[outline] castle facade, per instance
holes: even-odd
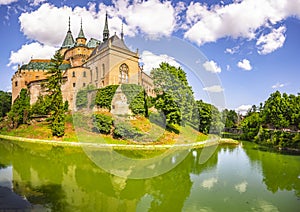
[[[101,88],[110,85],[127,83],[140,85],[144,87],[148,95],[153,95],[153,83],[151,77],[145,73],[139,65],[139,58],[138,51],[132,51],[125,45],[123,31],[122,31],[120,37],[115,34],[111,37],[108,28],[107,13],[103,33],[103,41],[92,38],[87,42],[81,22],[80,31],[75,41],[70,28],[70,18],[69,21],[69,28],[61,47],[58,51],[63,55],[64,61],[61,67],[63,70],[64,82],[61,88],[64,101],[68,101],[71,110],[75,110],[76,92],[91,84],[96,88]],[[46,94],[41,84],[47,80],[47,76],[46,72],[49,67],[51,59],[31,59],[30,62],[19,67],[12,78],[12,102],[18,97],[22,88],[29,89],[31,104],[35,103],[40,95]]]

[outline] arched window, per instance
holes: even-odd
[[[120,84],[124,83],[128,83],[128,73],[129,69],[127,65],[124,63],[119,67],[119,82]]]
[[[75,72],[73,71],[72,73],[72,77],[75,77]]]
[[[86,71],[83,72],[83,77],[86,77]]]

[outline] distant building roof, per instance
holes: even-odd
[[[50,68],[51,60],[32,59],[28,64],[25,64],[21,66],[20,70],[48,70]],[[71,67],[70,64],[66,61],[64,61],[62,65],[60,67],[61,70],[65,70]]]
[[[94,48],[100,44],[101,44],[101,41],[97,40],[98,39],[91,38],[87,44],[86,46],[89,48]]]

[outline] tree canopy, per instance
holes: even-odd
[[[196,105],[195,102],[192,89],[188,84],[185,72],[181,68],[177,68],[167,63],[162,62],[159,67],[151,70],[151,75],[155,89],[156,96],[156,100],[155,107],[165,113],[167,123],[174,124],[180,124],[184,125],[192,120],[193,111]]]
[[[6,114],[10,111],[12,103],[11,104],[12,99],[12,95],[11,92],[5,92],[0,90],[0,117],[2,117],[6,116]]]

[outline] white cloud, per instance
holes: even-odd
[[[205,70],[213,73],[219,73],[221,72],[221,68],[217,65],[217,63],[212,60],[211,61],[207,61],[204,63],[203,64],[203,68],[204,66]]]
[[[21,30],[28,38],[50,46],[60,46],[62,43],[68,29],[68,17],[71,17],[71,30],[74,38],[76,38],[80,29],[80,23],[81,17],[83,20],[83,29],[87,37],[94,37],[99,38],[101,33],[101,29],[100,27],[101,23],[104,23],[105,11],[102,11],[102,13],[96,14],[94,7],[84,8],[76,7],[73,9],[69,7],[65,6],[59,8],[47,3],[40,6],[37,10],[30,12],[23,13],[19,18]],[[121,28],[121,20],[119,24]]]
[[[300,0],[263,0],[265,1],[257,0],[244,0],[242,1],[234,1],[233,3],[226,5],[213,5],[209,7],[205,4],[191,2],[186,13],[186,22],[189,27],[184,36],[188,39],[201,45],[207,42],[214,42],[220,38],[229,37],[237,38],[241,37],[249,39],[254,39],[261,28],[268,26],[272,28],[277,23],[291,16],[296,16],[300,19]]]
[[[0,0],[0,5],[8,5],[14,2],[17,2],[19,0]]]
[[[178,67],[181,65],[175,61],[175,59],[169,56],[164,54],[158,55],[156,55],[149,51],[143,51],[140,57],[141,57],[140,61],[143,65],[143,70],[148,74],[150,74],[150,72],[152,69],[153,68],[158,68],[160,63],[165,62],[166,62],[173,66]]]
[[[284,26],[282,26],[277,29],[273,29],[269,34],[265,35],[261,35],[258,39],[256,43],[256,44],[258,48],[258,53],[261,54],[268,54],[283,46],[283,45],[285,41],[285,37],[284,33],[286,32],[286,27]]]
[[[222,92],[224,89],[219,85],[213,85],[215,86],[204,87],[203,90],[206,91],[215,93]]]
[[[112,5],[109,6],[102,3],[98,4],[99,12],[97,12],[95,3],[89,3],[87,8],[78,6],[73,8],[67,6],[57,7],[48,3],[43,4],[36,10],[29,12],[22,13],[19,19],[21,27],[21,30],[27,38],[45,44],[55,46],[60,46],[62,43],[68,28],[68,17],[71,17],[71,30],[74,38],[76,38],[78,34],[80,26],[80,19],[83,18],[83,29],[87,38],[91,38],[91,37],[102,40],[102,33],[106,11],[108,12],[109,18],[109,29],[111,34],[115,33],[120,33],[122,24],[122,20],[124,20],[124,34],[128,36],[133,36],[140,31],[150,37],[169,36],[175,30],[176,24],[176,12],[170,1],[161,2],[158,0],[134,1],[131,5],[128,0],[114,0]],[[31,0],[35,5],[45,0]],[[179,7],[182,9],[182,5]]]
[[[211,189],[218,181],[217,178],[213,178],[215,177],[207,179],[202,182],[201,186],[207,189]]]
[[[277,83],[271,87],[274,89],[281,88],[285,86],[285,84],[283,83],[278,83],[280,82]]]
[[[240,68],[244,69],[244,70],[248,71],[252,70],[252,67],[249,60],[245,59],[243,59],[243,60],[238,62],[237,66]]]
[[[248,110],[253,106],[251,105],[242,105],[240,106],[235,109],[236,112],[241,114],[244,115],[246,114]]]
[[[118,0],[115,2],[115,6],[118,15],[123,16],[125,20],[129,27],[134,31],[139,30],[144,33],[151,36],[155,37],[162,36],[169,36],[173,31],[176,25],[176,18],[175,14],[176,12],[170,1],[165,1],[161,2],[158,0],[139,1],[135,1],[131,6],[128,1],[124,0]]]
[[[30,5],[35,6],[37,6],[42,3],[48,0],[29,0]]]
[[[238,52],[239,48],[239,46],[236,46],[232,48],[226,48],[225,53],[233,54]]]
[[[226,70],[228,71],[232,70],[231,69],[230,65],[226,65]]]
[[[242,193],[246,192],[248,183],[245,181],[239,184],[235,185],[235,189],[240,193]]]
[[[41,45],[41,44],[35,42],[35,43],[26,44],[24,45],[16,52],[11,51],[11,53],[9,61],[10,61],[8,65],[6,66],[10,66],[14,64],[20,64],[27,63],[29,62],[31,58],[40,59],[50,59],[54,54],[56,49],[53,47],[45,45]]]

